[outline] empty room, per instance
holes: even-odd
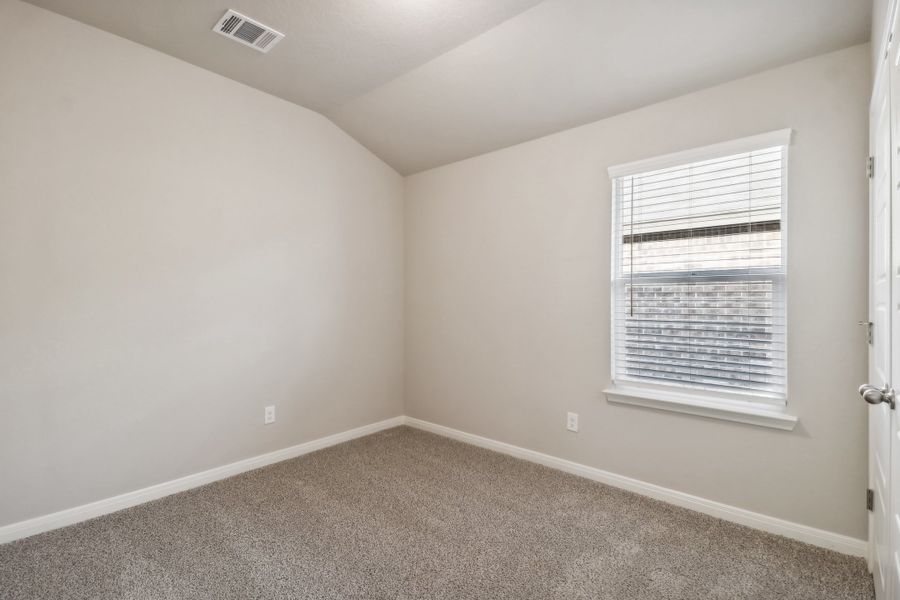
[[[900,600],[900,11],[895,0],[228,0],[0,0],[0,556],[0,600],[731,600]]]

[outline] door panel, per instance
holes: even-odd
[[[900,301],[900,241],[894,241],[900,234],[900,46],[893,48],[890,54],[890,119],[891,131],[886,160],[890,162],[891,214],[890,236],[888,238],[891,259],[889,269],[890,286],[891,368],[891,382],[895,384],[900,381]],[[890,533],[891,563],[893,578],[889,598],[900,600],[900,414],[897,409],[889,411],[891,427],[890,500]]]
[[[874,159],[874,168],[870,185],[870,202],[869,319],[873,322],[869,361],[869,383],[879,387],[891,381],[892,310],[891,299],[892,276],[891,233],[892,184],[891,159],[891,124],[890,63],[884,60],[878,72],[870,110],[870,154]],[[887,403],[869,407],[870,479],[875,498],[871,518],[871,559],[877,600],[893,599],[892,592],[900,593],[900,583],[893,582],[899,572],[891,546],[892,530],[892,440],[893,436],[892,411]]]

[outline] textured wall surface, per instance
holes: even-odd
[[[407,415],[769,515],[863,539],[867,534],[863,498],[867,480],[866,408],[854,389],[866,378],[866,342],[857,322],[867,315],[867,182],[862,168],[867,152],[867,108],[869,92],[869,46],[861,45],[773,70],[407,178]],[[606,171],[609,166],[783,128],[792,128],[787,208],[789,411],[800,419],[792,432],[607,403],[601,392],[610,382],[610,184]],[[565,431],[566,411],[580,413],[580,433]]]
[[[403,240],[402,177],[320,115],[164,55],[27,4],[0,0],[0,20],[9,27],[0,45],[0,141],[0,501],[0,525],[85,503],[402,414]],[[277,423],[263,426],[263,406],[277,405]]]
[[[0,525],[97,500],[403,413],[771,515],[857,537],[865,537],[866,412],[853,390],[865,378],[865,342],[855,322],[866,314],[865,180],[860,165],[866,152],[869,47],[859,46],[784,67],[408,178],[404,179],[321,116],[172,58],[14,0],[0,0],[0,20],[9,25],[0,46],[0,228]],[[786,127],[794,128],[788,213],[790,410],[801,419],[796,431],[784,432],[606,403],[599,392],[609,383],[609,165]],[[570,410],[581,414],[581,433],[565,432],[563,417]],[[262,425],[263,406],[277,405],[278,423]]]

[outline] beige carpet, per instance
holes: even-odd
[[[0,546],[0,599],[55,599],[467,599],[775,599],[872,599],[872,584],[863,561],[738,526],[518,460],[407,428],[398,428],[81,524]]]

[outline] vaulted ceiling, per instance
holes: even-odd
[[[869,34],[872,0],[224,0],[28,0],[34,4],[87,23],[325,114],[400,172],[408,174],[506,146],[790,62],[867,41]],[[286,38],[265,55],[215,34],[210,29],[229,7],[287,34]]]

